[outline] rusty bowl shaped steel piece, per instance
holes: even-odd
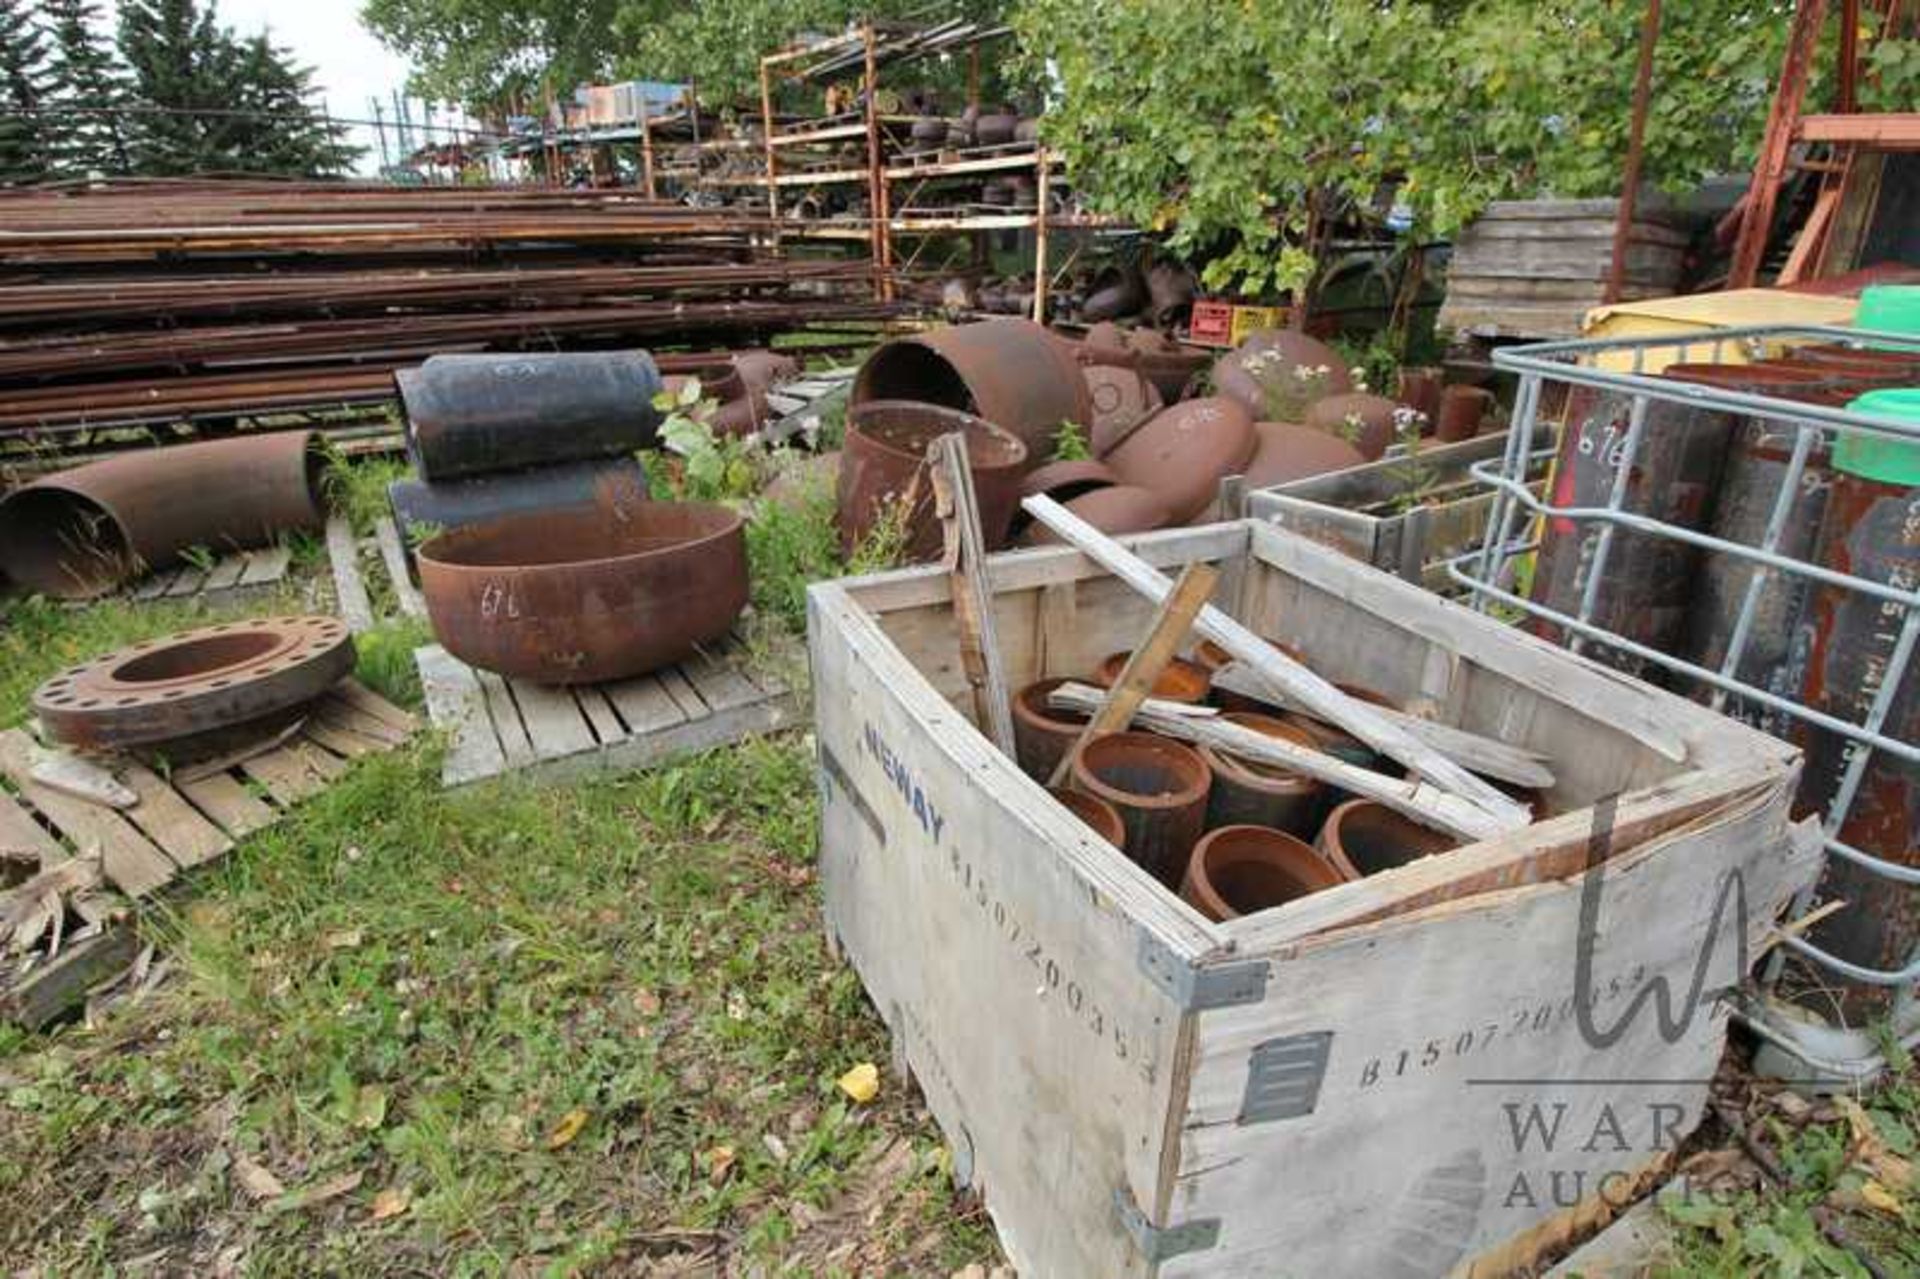
[[[1123,851],[1164,885],[1176,891],[1193,846],[1203,830],[1211,775],[1202,757],[1190,747],[1169,739],[1141,732],[1119,732],[1097,738],[1081,750],[1072,763],[1073,787],[1108,802],[1120,814],[1126,831]]]
[[[850,399],[851,406],[883,400],[918,401],[972,414],[1013,434],[1027,446],[1030,466],[1052,456],[1054,437],[1063,421],[1086,425],[1091,421],[1091,398],[1068,344],[1055,339],[1044,327],[1025,319],[1003,318],[946,328],[885,343],[871,354],[856,376]]]
[[[416,557],[433,632],[450,653],[472,666],[543,684],[587,683],[631,677],[671,663],[726,635],[748,600],[748,576],[742,516],[718,504],[650,502],[618,518],[593,508],[510,517],[443,533],[420,547]]]
[[[1160,496],[1171,510],[1174,523],[1184,523],[1201,514],[1215,498],[1221,478],[1242,472],[1259,443],[1246,408],[1230,398],[1215,396],[1180,402],[1160,412],[1132,433],[1103,459],[1126,484],[1148,488]]]
[[[1164,402],[1155,384],[1135,369],[1095,364],[1084,369],[1083,374],[1088,386],[1093,410],[1089,441],[1094,457],[1104,457],[1134,429],[1164,407]]]
[[[1208,813],[1208,826],[1251,825],[1269,827],[1303,837],[1313,835],[1325,789],[1317,780],[1284,768],[1240,757],[1213,745],[1203,745],[1199,750],[1214,774]],[[1311,750],[1318,750],[1315,740],[1304,730],[1273,716],[1246,712],[1223,714],[1223,721]]]
[[[1459,847],[1457,840],[1419,824],[1377,801],[1355,798],[1338,805],[1330,812],[1315,841],[1315,848],[1336,867],[1356,878],[1375,874]]]
[[[1119,814],[1112,805],[1095,796],[1067,789],[1049,789],[1049,794],[1104,841],[1118,848],[1124,844],[1125,826]]]
[[[1441,391],[1437,418],[1434,423],[1434,438],[1441,442],[1457,442],[1472,438],[1479,432],[1483,423],[1494,407],[1496,397],[1486,388],[1463,385],[1445,386]]]
[[[1237,399],[1255,418],[1266,418],[1280,412],[1301,411],[1316,399],[1353,390],[1350,370],[1341,356],[1331,347],[1296,330],[1270,329],[1251,333],[1238,348],[1216,360],[1211,374],[1216,393]]]
[[[1172,510],[1160,495],[1147,488],[1130,484],[1120,484],[1087,492],[1061,504],[1069,511],[1105,533],[1119,535],[1149,531],[1169,526],[1172,522]],[[1021,531],[1019,545],[1033,547],[1059,544],[1062,540],[1053,531],[1037,521],[1032,521]]]
[[[1307,427],[1288,423],[1260,422],[1254,428],[1258,442],[1253,458],[1248,462],[1244,473],[1245,487],[1250,490],[1270,488],[1313,476],[1363,465],[1367,459],[1356,446],[1341,438]]]
[[[1358,878],[1345,873],[1296,837],[1279,830],[1251,824],[1222,826],[1209,832],[1193,847],[1180,888],[1180,896],[1215,923],[1265,910]]]
[[[63,670],[40,685],[31,698],[34,710],[51,737],[68,745],[91,750],[115,749],[175,740],[252,721],[311,701],[353,670],[356,654],[348,628],[337,618],[325,616],[287,616],[231,622],[189,630],[128,646]]]
[[[1401,406],[1386,397],[1364,393],[1344,393],[1319,399],[1308,409],[1305,424],[1309,427],[1352,443],[1367,460],[1379,460],[1396,436],[1394,413]]]
[[[266,545],[285,532],[318,528],[323,521],[322,480],[326,462],[315,432],[276,432],[140,451],[62,471],[18,488],[0,501],[0,570],[24,587],[55,598],[86,599],[105,594],[139,573],[173,564],[183,552],[195,546],[220,551]]]
[[[1211,670],[1199,663],[1180,658],[1173,658],[1155,680],[1149,695],[1158,699],[1198,705],[1205,700],[1211,685]],[[1106,656],[1096,669],[1095,682],[1102,687],[1113,687],[1131,656],[1131,651],[1123,650]]]
[[[839,528],[843,549],[850,553],[881,523],[904,508],[905,557],[919,562],[937,557],[943,549],[943,531],[935,513],[932,484],[926,460],[927,449],[939,436],[960,431],[966,440],[983,538],[989,551],[1003,546],[1020,498],[1020,484],[1028,459],[1028,449],[1020,440],[991,423],[963,412],[911,401],[867,401],[850,409],[836,491]]]
[[[1102,463],[1088,459],[1075,459],[1048,463],[1028,473],[1022,481],[1020,489],[1022,496],[1045,495],[1064,503],[1089,492],[1119,484],[1119,477]]]

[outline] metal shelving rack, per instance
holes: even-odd
[[[1780,543],[1804,481],[1817,481],[1808,464],[1823,443],[1849,438],[1920,445],[1920,427],[1829,407],[1660,378],[1648,372],[1676,362],[1718,362],[1804,342],[1862,344],[1920,353],[1920,338],[1840,328],[1775,326],[1626,340],[1565,341],[1507,348],[1494,353],[1494,363],[1520,379],[1512,427],[1504,457],[1470,468],[1494,493],[1485,540],[1479,548],[1450,562],[1448,570],[1477,608],[1544,623],[1575,651],[1598,646],[1710,689],[1717,710],[1732,696],[1848,741],[1841,783],[1821,816],[1827,856],[1851,863],[1900,892],[1920,896],[1920,864],[1909,854],[1905,864],[1854,846],[1839,838],[1873,758],[1920,764],[1920,745],[1890,735],[1888,721],[1920,637],[1920,581],[1872,580],[1783,553]],[[1639,459],[1652,455],[1649,407],[1657,402],[1766,421],[1794,440],[1761,535],[1750,546],[1627,508],[1629,481]],[[1889,634],[1893,635],[1877,685],[1853,691],[1869,709],[1857,723],[1737,678],[1765,587],[1782,574],[1877,600]],[[1722,661],[1712,670],[1615,633],[1595,620],[1596,596],[1619,535],[1670,540],[1755,566]],[[1885,1065],[1878,1040],[1861,1027],[1810,1025],[1783,1002],[1777,991],[1790,952],[1814,975],[1825,972],[1850,983],[1892,991],[1891,1030],[1904,1047],[1920,1046],[1920,948],[1898,970],[1868,968],[1822,949],[1791,924],[1779,930],[1759,993],[1740,1010],[1743,1020],[1800,1066],[1842,1079],[1870,1078]],[[1625,437],[1604,442],[1611,488],[1602,507],[1565,505],[1527,487],[1528,469],[1560,450],[1530,451],[1545,400],[1564,403],[1582,388],[1628,402]],[[1544,543],[1536,531],[1548,521],[1598,527],[1584,588],[1574,612],[1550,607],[1517,588],[1518,572]],[[1796,922],[1804,918],[1814,897],[1811,889],[1793,904]],[[1584,429],[1571,415],[1561,431]]]

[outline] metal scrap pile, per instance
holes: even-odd
[[[71,447],[92,427],[370,403],[391,398],[393,372],[435,353],[674,343],[713,334],[723,346],[812,323],[874,318],[887,309],[870,300],[870,279],[860,265],[772,260],[754,243],[759,221],[732,211],[698,210],[619,192],[186,181],[0,192],[0,441],[30,437]]]
[[[1240,475],[1248,487],[1263,487],[1377,460],[1393,445],[1437,421],[1441,439],[1463,438],[1479,430],[1492,396],[1474,387],[1441,387],[1437,371],[1408,371],[1396,399],[1364,392],[1334,349],[1293,330],[1261,330],[1211,367],[1211,394],[1198,394],[1211,355],[1183,346],[1154,329],[1096,324],[1077,342],[1024,320],[999,319],[948,328],[885,344],[865,363],[856,382],[839,481],[842,540],[851,546],[887,518],[904,520],[909,553],[927,559],[940,550],[924,463],[926,446],[937,434],[967,429],[987,546],[1053,541],[1045,527],[1021,523],[1020,496],[1048,495],[1104,533],[1140,532],[1216,519],[1221,481]]]

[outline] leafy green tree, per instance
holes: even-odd
[[[159,175],[247,172],[300,176],[334,176],[349,167],[359,150],[344,144],[342,130],[324,117],[312,104],[311,74],[261,34],[241,40],[192,0],[124,0],[120,7],[120,50],[132,77],[131,148],[136,172]]]
[[[65,176],[128,173],[131,165],[121,108],[126,105],[126,84],[110,43],[100,31],[99,5],[92,0],[44,0],[42,8],[51,41],[51,73],[54,103],[72,111],[58,116],[51,148],[56,169]]]
[[[1030,67],[1058,81],[1045,135],[1065,152],[1075,183],[1103,209],[1168,232],[1174,250],[1208,260],[1207,282],[1256,290],[1300,286],[1312,277],[1316,233],[1338,216],[1378,216],[1397,203],[1417,234],[1449,234],[1496,197],[1612,195],[1620,182],[1642,5],[1608,0],[1473,0],[1447,4],[1383,0],[1200,0],[1021,0],[1014,17]],[[1648,179],[1674,188],[1751,163],[1792,6],[1772,0],[1691,0],[1667,7],[1648,140]]]
[[[0,0],[0,183],[34,182],[47,176],[53,166],[49,148],[51,128],[44,111],[52,84],[43,30],[31,20],[24,0]]]

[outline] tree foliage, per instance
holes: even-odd
[[[1615,0],[1474,0],[1453,4],[1362,0],[1267,0],[1247,5],[1206,0],[1022,0],[1015,17],[1030,66],[1057,79],[1045,135],[1065,152],[1077,184],[1105,210],[1169,231],[1174,249],[1209,258],[1209,283],[1257,289],[1300,285],[1311,272],[1310,235],[1317,221],[1391,195],[1416,232],[1446,234],[1496,197],[1612,195],[1620,182],[1642,5]],[[1759,134],[1792,6],[1758,0],[1693,0],[1666,8],[1648,136],[1647,178],[1673,188],[1749,163]]]
[[[51,135],[43,114],[52,86],[45,35],[22,0],[0,0],[0,181],[37,181],[52,171]]]
[[[102,29],[99,5],[92,0],[44,0],[43,11],[50,47],[49,65],[53,102],[81,109],[78,113],[60,119],[50,147],[56,171],[66,177],[82,177],[92,174],[124,174],[132,171],[124,117],[117,113],[127,105],[125,76],[115,58],[113,47]]]

